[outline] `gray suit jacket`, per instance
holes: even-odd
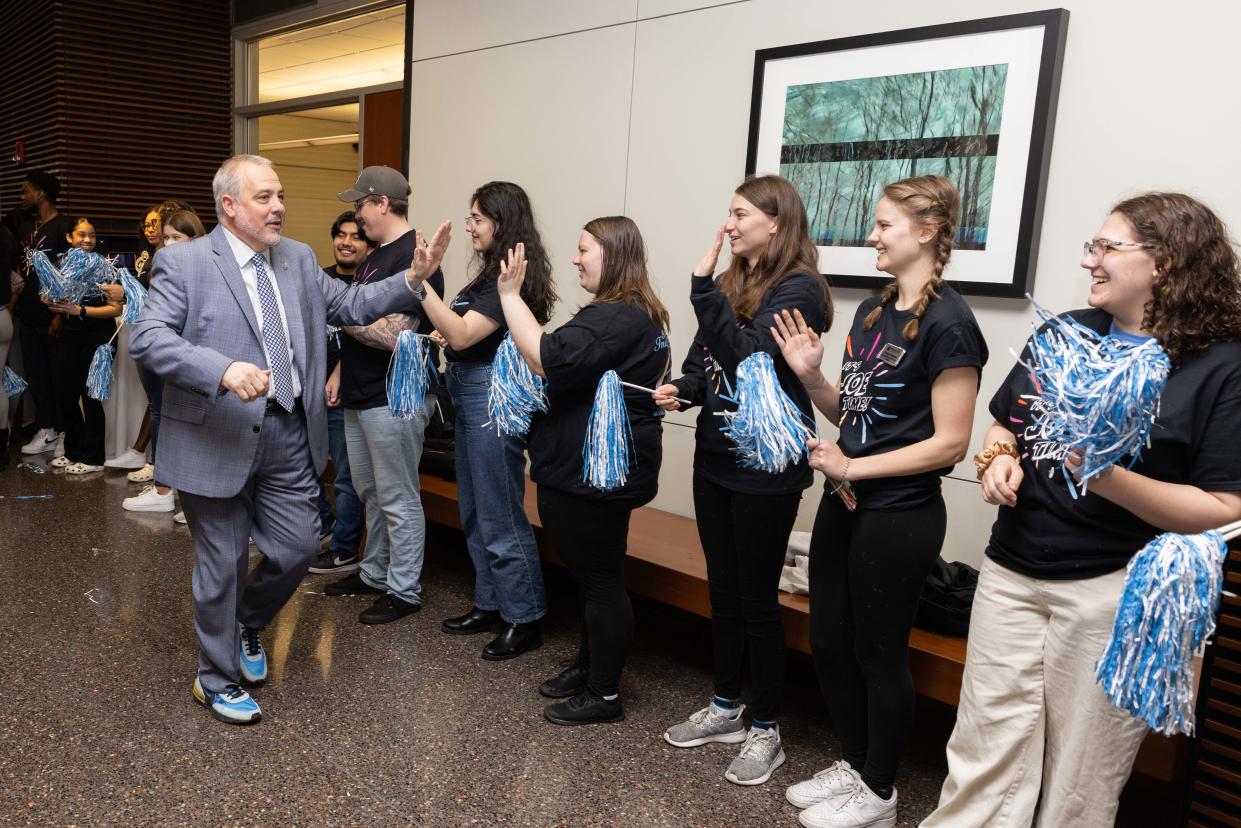
[[[205,237],[159,250],[153,259],[150,294],[138,320],[133,324],[129,349],[138,364],[162,377],[165,381],[155,479],[179,490],[207,497],[233,497],[245,486],[255,457],[265,414],[265,398],[246,403],[219,385],[227,366],[236,360],[267,367],[256,318],[244,282],[221,226]],[[272,271],[285,306],[295,365],[300,375],[308,438],[316,476],[322,473],[328,455],[325,393],[325,326],[367,325],[386,314],[417,309],[418,301],[401,277],[352,288],[324,274],[307,244],[283,238],[271,251]]]

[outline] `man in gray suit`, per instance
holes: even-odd
[[[421,282],[437,268],[448,242],[450,223],[440,226],[430,246],[419,244],[407,276],[353,289],[324,274],[307,244],[281,238],[284,209],[280,180],[267,159],[242,154],[224,162],[212,182],[219,225],[208,236],[160,250],[153,259],[150,295],[131,333],[130,352],[140,365],[163,377],[165,384],[156,477],[179,492],[197,552],[192,584],[200,658],[193,696],[221,721],[242,725],[259,721],[262,711],[241,685],[262,683],[268,667],[259,634],[293,593],[318,549],[317,483],[326,460],[325,326],[366,325],[390,313],[415,309],[422,296]],[[248,538],[253,537],[264,556],[248,576]]]

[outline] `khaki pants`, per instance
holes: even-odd
[[[1118,799],[1147,728],[1143,723],[1111,705],[1094,679],[1094,664],[1106,648],[1124,580],[1125,571],[1078,581],[1037,580],[1009,570],[987,558],[984,562],[973,607],[958,718],[947,748],[948,771],[937,809],[921,826],[981,827],[1030,826],[1038,809],[1037,825],[1052,828],[1100,828],[1114,824]]]

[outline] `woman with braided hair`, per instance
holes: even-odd
[[[895,775],[914,715],[915,696],[908,661],[908,640],[922,586],[939,554],[946,531],[946,514],[939,479],[966,456],[986,345],[970,308],[942,277],[953,248],[959,213],[959,193],[947,178],[923,175],[887,185],[876,208],[874,228],[866,241],[877,249],[877,269],[895,277],[882,293],[861,303],[847,338],[839,386],[832,386],[821,372],[823,349],[817,333],[795,314],[777,316],[775,334],[785,358],[817,406],[840,430],[839,441],[823,440],[813,447],[809,465],[827,475],[827,492],[820,502],[811,540],[810,637],[818,678],[843,750],[841,758],[830,767],[786,790],[787,800],[804,810],[799,820],[808,827],[893,826],[896,822]],[[851,486],[857,504],[831,495]]]

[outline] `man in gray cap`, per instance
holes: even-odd
[[[410,420],[398,417],[389,412],[386,378],[398,332],[405,329],[428,335],[433,327],[420,308],[410,313],[394,313],[366,327],[344,327],[341,345],[339,404],[345,407],[345,433],[353,486],[365,506],[367,526],[365,554],[358,571],[324,587],[328,596],[375,594],[375,602],[358,616],[361,623],[380,624],[394,621],[421,609],[421,575],[425,544],[425,520],[420,497],[418,469],[422,453],[424,433],[435,403],[433,393],[427,393],[423,406]],[[354,285],[373,284],[392,277],[402,277],[409,268],[418,237],[407,218],[410,188],[403,174],[382,165],[364,168],[353,188],[339,194],[341,201],[353,202],[357,224],[377,246],[354,276]],[[438,269],[427,279],[426,288],[443,295],[443,275]]]

